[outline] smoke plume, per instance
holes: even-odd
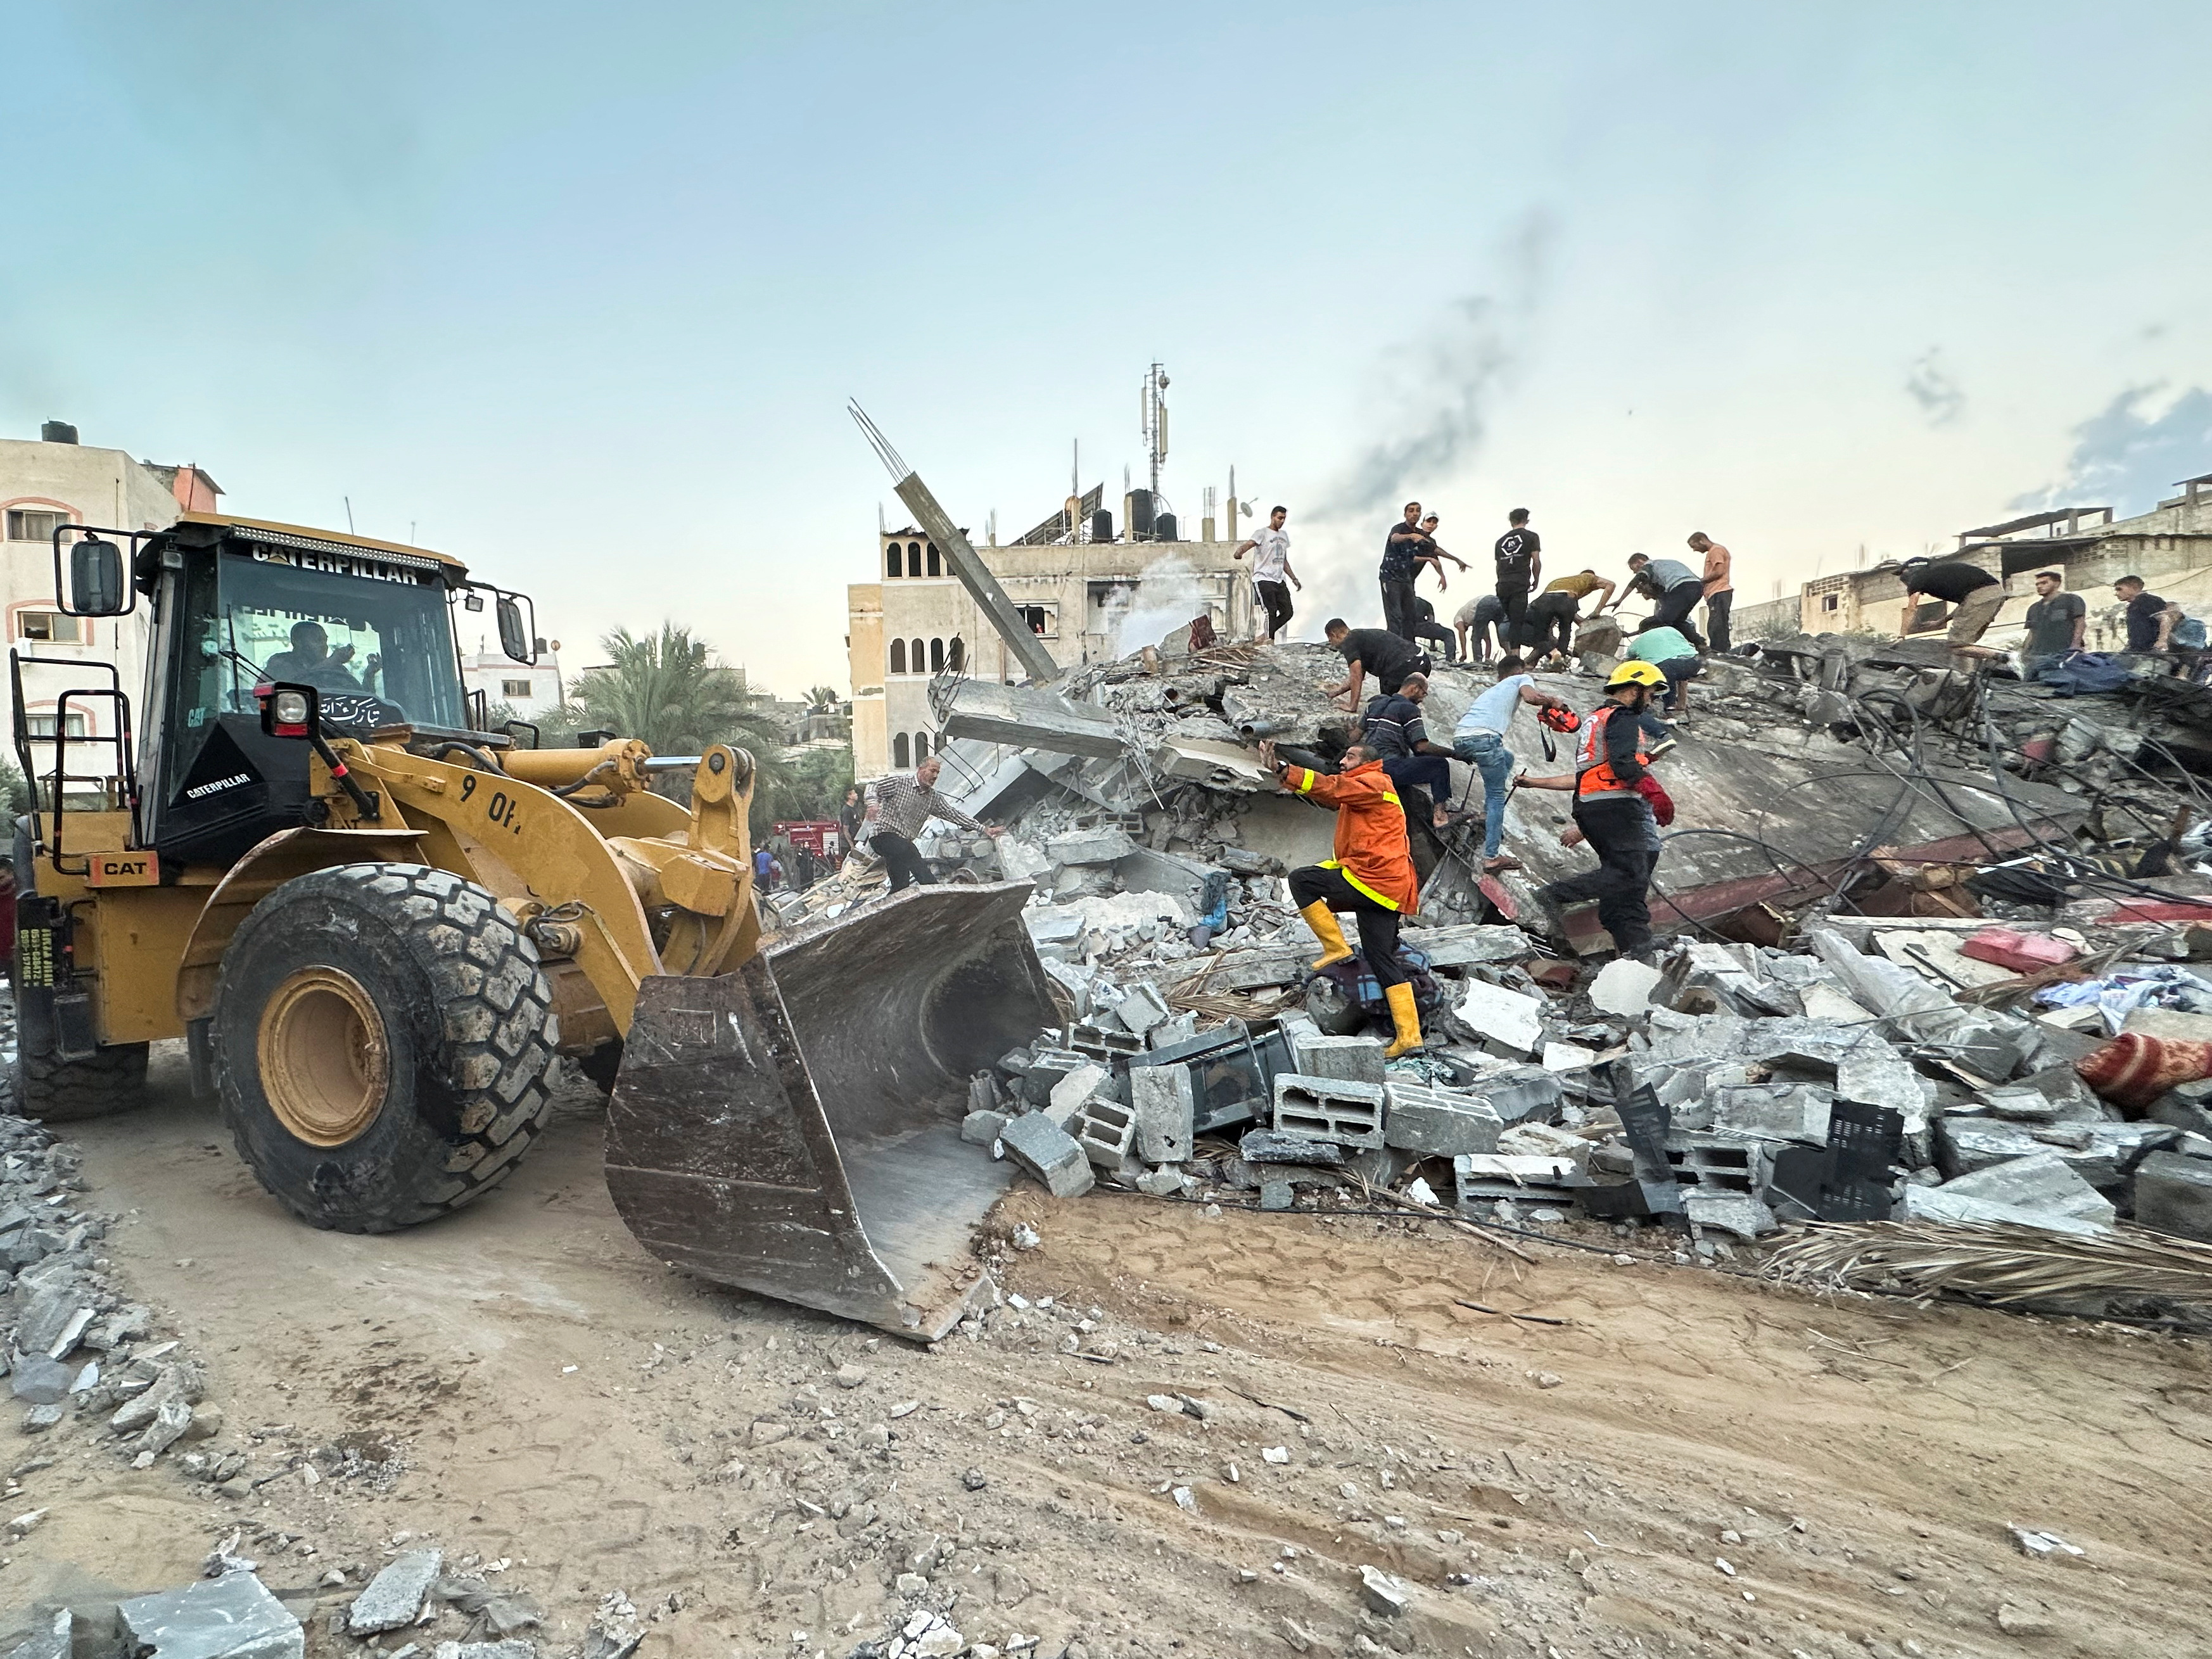
[[[1942,365],[1940,348],[1932,348],[1913,364],[1903,388],[1921,410],[1929,426],[1940,428],[1955,424],[1962,416],[1966,398],[1963,392]]]

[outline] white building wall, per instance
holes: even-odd
[[[0,610],[9,647],[20,653],[76,664],[114,663],[141,726],[148,717],[143,707],[149,615],[145,603],[123,618],[73,619],[58,616],[52,542],[8,535],[20,525],[15,514],[59,513],[69,522],[117,530],[155,531],[174,523],[180,509],[165,483],[124,451],[83,445],[0,439]],[[24,667],[25,708],[35,724],[53,720],[58,695],[64,690],[108,684],[106,673]],[[77,748],[77,722],[72,718],[69,769],[74,775],[110,775],[115,770],[112,749]],[[82,705],[84,736],[112,737],[116,727],[112,706],[104,701]],[[12,684],[0,680],[7,744],[11,758],[15,711]],[[33,743],[33,763],[42,775],[54,763],[51,742]]]
[[[520,665],[496,650],[465,654],[461,659],[465,690],[471,693],[483,690],[489,705],[509,704],[520,718],[538,724],[561,717],[562,705],[562,676],[556,656],[547,653],[536,665]]]

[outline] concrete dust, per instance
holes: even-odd
[[[645,1256],[619,1224],[601,1182],[597,1091],[572,1086],[539,1147],[499,1194],[440,1224],[377,1238],[314,1232],[291,1221],[235,1162],[213,1107],[190,1101],[179,1059],[159,1058],[147,1109],[77,1129],[92,1202],[118,1217],[106,1245],[112,1271],[200,1350],[253,1481],[196,1486],[167,1466],[132,1472],[74,1422],[32,1443],[52,1468],[18,1471],[17,1508],[51,1507],[0,1571],[0,1607],[106,1583],[130,1592],[181,1583],[235,1527],[269,1587],[307,1622],[309,1654],[360,1654],[468,1634],[456,1610],[361,1646],[328,1622],[410,1539],[539,1602],[544,1652],[576,1652],[594,1613],[618,1592],[643,1623],[646,1657],[848,1652],[897,1630],[918,1604],[946,1610],[967,1642],[1047,1656],[1401,1650],[1443,1654],[2017,1655],[2016,1632],[2047,1626],[2034,1651],[2097,1656],[2200,1654],[2212,1609],[2203,1457],[2212,1439],[2212,1382],[2201,1345],[2103,1328],[1893,1303],[1837,1304],[1727,1275],[1529,1243],[1532,1266],[1457,1231],[1419,1223],[1249,1213],[1099,1194],[1066,1204],[1019,1188],[995,1231],[1030,1221],[1042,1245],[1007,1255],[1009,1300],[982,1334],[924,1351],[838,1321],[691,1281]],[[2087,1552],[2063,1562],[2021,1555],[2008,1525],[2051,1531]],[[1406,1582],[1404,1614],[1367,1609],[1363,1565]]]

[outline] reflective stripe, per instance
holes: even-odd
[[[1402,811],[1402,803],[1400,798],[1394,793],[1385,791],[1381,798],[1395,805],[1399,805]]]
[[[1335,871],[1341,875],[1344,880],[1358,892],[1395,912],[1401,908],[1397,902],[1368,886],[1354,875],[1339,860],[1332,859],[1322,862],[1318,867]]]
[[[1316,775],[1310,769],[1301,769],[1302,781],[1297,787],[1300,793],[1310,793]]]

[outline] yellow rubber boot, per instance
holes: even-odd
[[[1310,965],[1317,970],[1349,959],[1353,953],[1346,941],[1337,918],[1325,901],[1316,901],[1304,908],[1301,914],[1323,947],[1323,954]]]
[[[1385,1059],[1391,1059],[1421,1047],[1423,1042],[1413,988],[1410,983],[1401,982],[1387,987],[1384,992],[1396,1031],[1395,1041],[1385,1049]]]

